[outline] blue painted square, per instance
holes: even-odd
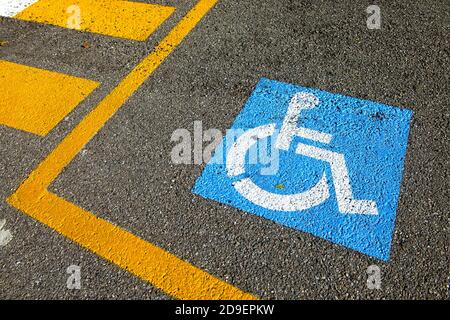
[[[412,111],[382,104],[304,87],[287,84],[262,78],[231,128],[238,131],[234,140],[229,131],[224,138],[193,188],[193,193],[271,220],[291,228],[309,233],[385,261],[389,260],[391,243],[395,220]],[[300,136],[294,136],[287,150],[278,149],[275,142],[280,133],[286,114],[294,96],[300,92],[317,97],[318,104],[313,108],[301,111],[296,126],[315,130],[331,136],[331,141],[313,140]],[[293,206],[290,199],[286,204],[289,210],[262,205],[250,200],[236,186],[243,180],[250,181],[260,189],[251,189],[252,196],[259,190],[275,195],[271,203],[275,205],[279,195],[288,196],[305,193],[317,186],[322,177],[326,177],[328,197],[320,202],[302,208]],[[366,200],[376,205],[376,214],[354,213],[355,206],[344,209],[338,205],[338,197],[344,205],[348,199],[343,197],[342,188],[336,186],[336,181],[345,181],[341,170],[333,171],[330,167],[337,168],[336,161],[328,161],[296,152],[299,145],[308,145],[324,151],[324,155],[340,154],[344,157],[353,199]],[[275,130],[272,138],[262,138],[259,142],[266,140],[266,148],[256,143],[243,154],[245,171],[231,176],[226,164],[231,162],[231,150],[234,144],[248,130],[274,123]],[[266,157],[253,156],[266,149]],[[265,171],[269,167],[276,167],[276,170]],[[268,161],[273,156],[274,161]]]

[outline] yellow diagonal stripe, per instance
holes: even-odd
[[[37,191],[36,186],[30,186],[32,188],[21,188],[19,192],[9,199],[9,203],[22,210],[29,215],[102,257],[113,262],[120,267],[143,278],[172,296],[183,299],[224,299],[228,300],[241,299],[255,299],[251,295],[244,292],[154,245],[109,222],[99,218],[94,215],[55,195],[44,190],[36,194],[27,193]],[[20,199],[29,199],[22,204]],[[37,201],[30,202],[30,198]]]
[[[127,1],[111,0],[40,0],[15,16],[15,18],[69,28],[123,38],[143,41],[152,33],[174,12],[175,8],[166,6]]]
[[[211,275],[154,245],[107,221],[97,217],[93,214],[66,201],[47,191],[49,185],[103,126],[108,120],[158,67],[165,59],[182,41],[218,0],[200,0],[160,43],[151,54],[144,59],[128,76],[77,125],[30,175],[13,195],[8,198],[8,203],[93,252],[144,279],[174,297],[182,299],[254,299],[257,298]]]
[[[92,81],[63,74],[0,60],[0,86],[1,90],[0,101],[0,125],[4,125],[39,135],[44,136],[54,127],[88,95],[100,84]]]

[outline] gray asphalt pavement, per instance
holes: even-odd
[[[369,30],[366,25],[368,1],[220,0],[178,47],[117,112],[50,186],[50,191],[168,251],[232,285],[265,299],[446,299],[448,292],[449,259],[448,254],[448,104],[448,5],[443,1],[376,1],[382,10],[381,30]],[[171,162],[171,134],[179,127],[193,132],[193,121],[202,121],[204,128],[229,129],[258,81],[263,77],[414,110],[397,215],[390,262],[383,262],[307,233],[285,227],[263,218],[194,195],[190,190],[206,165],[176,165]],[[195,2],[160,0],[146,2],[175,5],[178,11],[145,42],[132,41],[6,18],[0,19],[0,39],[8,43],[0,47],[0,59],[99,81],[102,85],[44,138],[0,125],[0,219],[4,219],[14,238],[7,245],[0,247],[0,299],[171,299],[166,293],[87,250],[7,204],[5,200],[60,141],[164,36]],[[66,288],[68,265],[81,266],[82,287],[79,291]],[[380,267],[382,274],[381,290],[368,290],[366,268],[374,264]]]

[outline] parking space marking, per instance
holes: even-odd
[[[66,28],[73,28],[84,31],[134,40],[144,41],[175,11],[174,7],[128,1],[110,0],[39,0],[13,16],[18,19],[53,25]],[[76,27],[69,25],[71,13],[68,9],[74,7],[78,8],[80,23]]]
[[[4,125],[39,135],[44,136],[52,129],[86,97],[100,84],[97,82],[68,75],[23,65],[7,61],[0,60],[0,86],[2,89],[2,93],[0,101],[0,125]]]
[[[389,260],[391,244],[402,177],[412,111],[375,102],[266,79],[261,79],[236,120],[193,188],[195,194],[269,219],[288,227],[309,233],[385,261]],[[234,142],[232,135],[241,131]]]
[[[40,164],[7,200],[9,204],[91,251],[154,285],[171,296],[182,299],[255,299],[255,297],[227,283],[121,228],[51,193],[47,189],[51,183],[114,114],[160,65],[183,40],[218,0],[200,0],[166,36],[149,55],[145,58],[74,128]]]

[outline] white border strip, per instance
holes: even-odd
[[[0,0],[0,16],[9,17],[13,17],[33,4],[39,0]]]

